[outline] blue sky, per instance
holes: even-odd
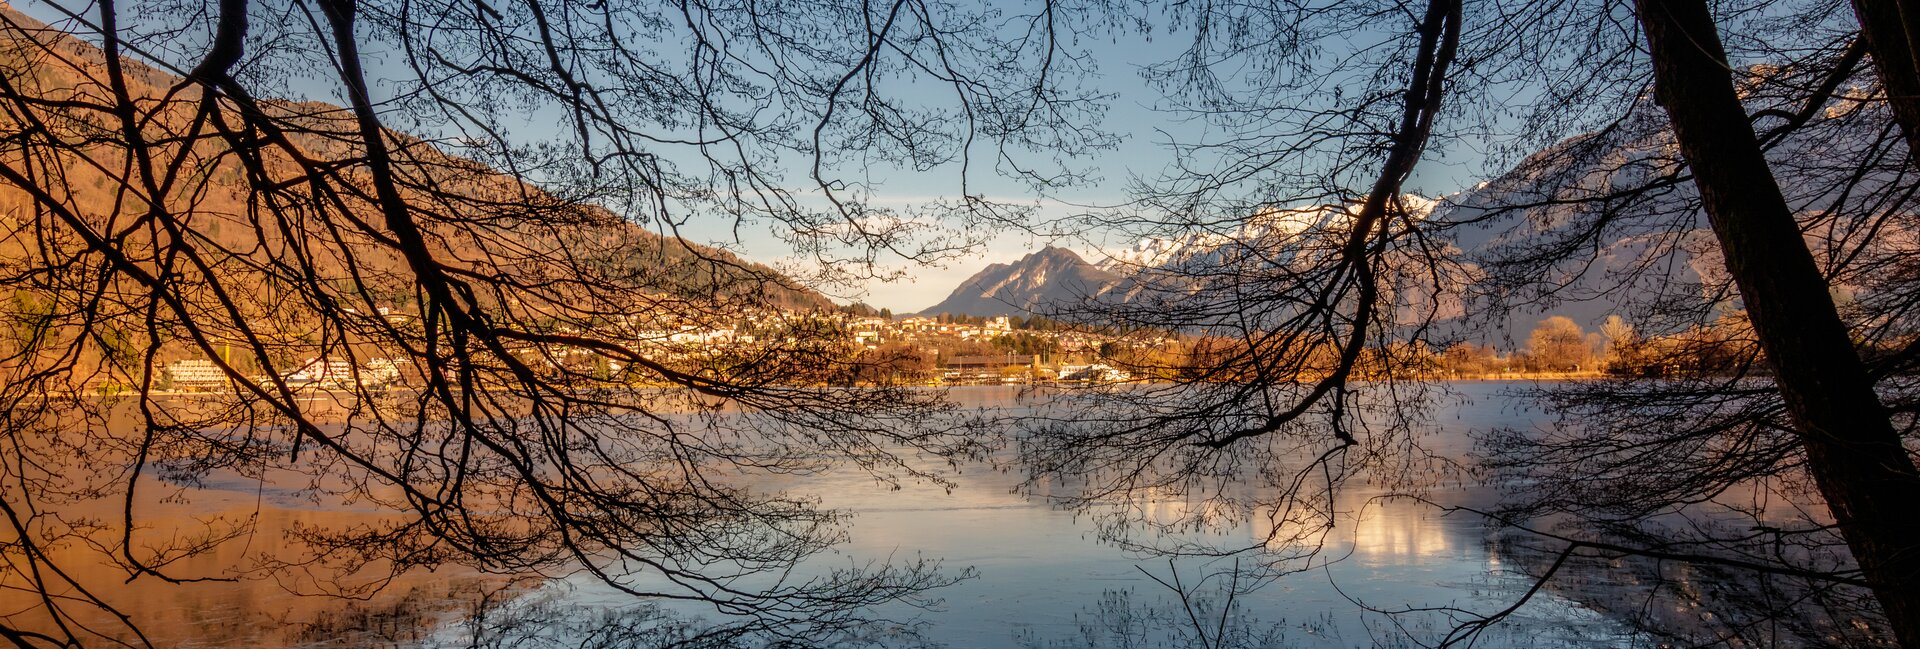
[[[1188,35],[1167,24],[1157,24],[1152,39],[1135,34],[1083,36],[1074,46],[1086,48],[1099,70],[1083,81],[1093,88],[1114,95],[1100,127],[1119,138],[1115,149],[1071,161],[1092,171],[1093,180],[1044,195],[1035,194],[1023,185],[977,169],[970,181],[972,190],[996,200],[1034,205],[1038,222],[1057,221],[1094,207],[1120,204],[1127,200],[1126,186],[1135,176],[1154,176],[1168,165],[1170,154],[1163,146],[1168,138],[1191,140],[1203,134],[1202,126],[1160,109],[1166,101],[1142,80],[1140,68],[1175,57],[1185,46]],[[999,231],[972,253],[931,267],[895,260],[883,269],[904,271],[904,277],[891,281],[873,280],[849,287],[828,287],[828,292],[843,301],[857,300],[903,313],[925,308],[945,298],[962,280],[990,263],[1011,261],[1051,243],[1073,248],[1090,257],[1098,256],[1098,245],[1118,250],[1132,243],[1126,237],[1075,228],[1068,239],[1011,230]],[[791,252],[769,227],[736,228],[730,220],[693,217],[678,232],[700,243],[720,245],[759,262],[789,261]],[[875,204],[901,206],[958,196],[957,170],[950,166],[919,173],[871,169]],[[1454,152],[1455,161],[1432,155],[1420,167],[1408,189],[1428,195],[1451,193],[1472,184],[1478,171],[1472,152]],[[524,128],[513,137],[537,140],[558,126],[536,113],[525,116]],[[28,0],[17,5],[31,16],[57,24],[62,16],[43,0]],[[310,99],[329,100],[327,86],[318,83],[311,93],[296,80],[291,91]],[[97,11],[82,0],[54,0],[79,12]]]

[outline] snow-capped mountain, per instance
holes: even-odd
[[[1336,205],[1267,209],[1226,229],[1210,230],[1199,228],[1171,237],[1145,237],[1117,252],[1105,253],[1093,264],[1070,250],[1050,246],[1010,264],[992,264],[961,283],[947,299],[921,313],[950,313],[982,316],[1036,313],[1057,316],[1078,312],[1098,301],[1125,302],[1138,298],[1149,284],[1156,291],[1182,291],[1190,276],[1209,274],[1209,270],[1243,262],[1250,250],[1328,249],[1342,239],[1352,212]],[[1424,218],[1439,201],[1409,194],[1402,199],[1416,218]]]
[[[1393,322],[1441,324],[1484,342],[1527,331],[1546,315],[1563,315],[1590,326],[1613,314],[1623,315],[1647,331],[1677,331],[1739,309],[1738,296],[1727,284],[1718,249],[1658,107],[1649,107],[1601,132],[1566,138],[1527,157],[1511,169],[1444,200],[1402,196],[1418,227],[1395,241],[1382,276],[1395,301]],[[1249,311],[1232,307],[1271,298],[1260,314],[1284,319],[1292,303],[1273,295],[1319,279],[1302,270],[1321,266],[1350,232],[1351,206],[1274,207],[1242,219],[1176,224],[1096,257],[1068,292],[1050,285],[1054,271],[1038,272],[1034,258],[985,270],[934,311],[954,307],[964,295],[992,296],[1000,313],[1047,304],[1126,305],[1113,316],[1153,322],[1202,323],[1227,312],[1244,321]],[[1786,198],[1799,218],[1817,260],[1833,268],[1835,287],[1862,305],[1901,304],[1912,291],[1897,273],[1859,271],[1906,264],[1920,244],[1920,221],[1907,194],[1913,183],[1903,153],[1887,154],[1881,116],[1827,113],[1766,150]],[[1080,309],[1088,317],[1099,317],[1096,309]]]
[[[1295,207],[1269,207],[1243,221],[1221,228],[1194,228],[1172,237],[1146,236],[1129,246],[1108,254],[1094,265],[1104,270],[1124,276],[1144,270],[1173,268],[1213,262],[1223,248],[1261,242],[1278,246],[1310,234],[1333,231],[1345,225],[1352,215],[1348,207],[1328,205]],[[1408,194],[1401,197],[1408,211],[1416,218],[1425,218],[1440,203],[1439,199]]]

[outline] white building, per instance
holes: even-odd
[[[230,381],[226,373],[210,360],[197,359],[172,362],[165,368],[174,388],[197,388],[226,386]]]
[[[386,385],[398,380],[400,373],[398,363],[391,359],[383,358],[370,359],[356,370],[354,364],[346,360],[316,358],[307,360],[298,370],[282,377],[288,384],[296,386],[311,385],[326,387],[346,387],[350,386],[377,387]]]

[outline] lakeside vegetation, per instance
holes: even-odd
[[[827,310],[756,312],[704,328],[665,317],[649,318],[647,328],[635,329],[636,318],[602,329],[636,331],[623,342],[648,360],[678,372],[738,383],[802,386],[874,386],[1069,383],[1164,383],[1250,380],[1216,373],[1224,358],[1248,353],[1246,344],[1225,337],[1150,331],[1125,332],[1042,317],[941,315],[893,317],[856,306]],[[1565,316],[1549,316],[1507,347],[1459,341],[1438,350],[1427,344],[1390,344],[1363,352],[1352,371],[1358,380],[1550,380],[1735,375],[1763,361],[1744,316],[1736,312],[1707,325],[1663,335],[1644,335],[1623,317],[1610,316],[1591,332]],[[325,389],[370,388],[416,389],[424,380],[417,372],[403,373],[374,346],[346,346],[354,351],[334,357],[309,357],[280,379],[294,386]],[[554,377],[607,387],[661,388],[679,385],[584,347],[526,345],[514,353]],[[204,392],[229,388],[232,378],[206,361],[165,361],[191,352],[156,351],[152,389],[159,392]],[[1297,381],[1319,381],[1339,365],[1336,350],[1328,348],[1299,373]],[[90,391],[102,395],[125,394],[147,377],[96,377]],[[416,316],[388,310],[379,316],[400,323],[414,321]],[[237,371],[256,371],[242,361],[230,364]],[[290,344],[282,351],[291,359],[300,347]]]

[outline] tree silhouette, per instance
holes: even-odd
[[[1141,181],[1138,205],[1091,219],[1164,239],[1205,242],[1205,252],[1140,269],[1131,302],[1077,314],[1225,339],[1170,386],[1072,395],[1059,410],[1029,422],[1024,445],[1037,480],[1082,477],[1087,495],[1066,502],[1096,510],[1103,500],[1180,498],[1192,502],[1174,528],[1268,518],[1275,535],[1240,547],[1176,546],[1171,552],[1230,552],[1276,545],[1312,548],[1334,514],[1331,493],[1354,480],[1424,494],[1467,459],[1436,452],[1419,439],[1443,386],[1420,381],[1433,349],[1468,349],[1519,318],[1538,318],[1555,308],[1598,303],[1634,329],[1633,364],[1658,378],[1545,385],[1532,392],[1562,417],[1556,430],[1488,430],[1473,462],[1512,492],[1509,509],[1482,513],[1538,542],[1549,563],[1637,557],[1795,583],[1756,591],[1833,603],[1825,621],[1800,625],[1797,609],[1735,597],[1683,594],[1743,621],[1723,639],[1799,636],[1813,643],[1907,638],[1904,523],[1882,499],[1903,491],[1912,462],[1901,441],[1912,433],[1913,179],[1897,72],[1909,63],[1858,37],[1863,26],[1885,28],[1886,3],[1838,6],[1758,0],[1692,8],[1685,34],[1644,47],[1641,26],[1675,3],[1535,3],[1463,6],[1454,47],[1431,48],[1433,3],[1339,3],[1307,9],[1192,7],[1194,24],[1239,26],[1210,33],[1183,59],[1152,71],[1217,138],[1179,145],[1166,175]],[[1444,154],[1469,149],[1505,172],[1432,208],[1397,195],[1407,174],[1394,163],[1406,148]],[[1432,97],[1433,125],[1416,131],[1392,129],[1389,109]],[[1382,223],[1364,217],[1384,186],[1404,208]],[[1112,532],[1137,536],[1143,516],[1113,509]],[[1687,119],[1707,130],[1723,149],[1696,149]],[[1703,510],[1749,524],[1687,525]],[[1753,218],[1766,220],[1765,249],[1746,241]],[[1661,579],[1647,590],[1687,589],[1686,580]],[[1362,257],[1341,244],[1371,236]],[[1718,51],[1716,30],[1727,31],[1733,52]]]
[[[47,3],[57,27],[0,11],[0,179],[0,262],[9,299],[0,354],[8,585],[36,595],[38,609],[0,627],[0,634],[23,646],[149,641],[104,585],[79,577],[81,564],[106,561],[127,579],[185,582],[336,568],[378,585],[380,575],[449,564],[500,574],[586,574],[631,595],[706,602],[731,634],[823,643],[862,623],[866,606],[916,597],[955,578],[928,562],[846,568],[807,577],[793,567],[842,538],[841,518],[804,496],[752,489],[751,478],[853,465],[885,480],[933,478],[906,460],[919,451],[959,457],[978,451],[937,395],[904,390],[812,388],[860,369],[805,312],[826,298],[730,253],[670,237],[688,223],[771,230],[842,278],[873,273],[876,259],[938,259],[973,242],[927,226],[1017,220],[1020,210],[986,200],[968,184],[986,168],[1032,183],[1057,183],[1077,173],[1048,161],[1105,142],[1081,125],[1100,103],[1073,85],[1087,63],[1062,40],[1086,14],[1068,3],[982,13],[941,1],[752,3],[550,2],[156,2]],[[234,478],[272,483],[325,503],[357,503],[383,514],[375,522],[299,527],[273,557],[210,574],[184,570],[182,561],[251,538],[249,521],[218,521],[178,530],[146,521],[146,503],[192,498],[211,482]],[[745,319],[780,320],[791,335],[752,348],[718,370],[687,365],[653,342],[659,329],[725,329]],[[871,206],[868,169],[956,170],[957,200],[904,210]],[[211,374],[200,395],[169,395],[159,388]]]

